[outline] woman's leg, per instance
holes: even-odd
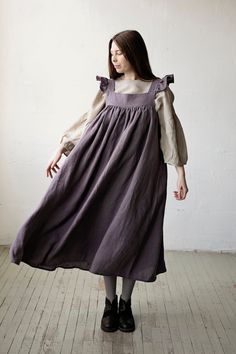
[[[131,298],[132,293],[136,280],[130,279],[123,277],[122,280],[122,291],[121,298],[126,301]]]
[[[104,278],[105,287],[106,291],[106,297],[112,302],[114,300],[116,293],[117,276],[103,276]]]
[[[118,298],[116,294],[116,286],[117,276],[103,276],[104,278],[105,287],[106,291],[105,306],[103,314],[101,321],[101,329],[107,332],[112,332],[117,330],[118,328]]]
[[[135,330],[135,323],[132,311],[131,304],[131,297],[132,293],[135,283],[136,280],[129,279],[123,277],[122,288],[122,293],[120,297],[118,308],[119,316],[119,322],[118,327],[121,331],[126,332],[130,332]]]

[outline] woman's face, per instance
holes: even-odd
[[[115,68],[118,73],[124,73],[132,71],[132,67],[129,62],[125,57],[120,49],[116,44],[115,41],[112,41],[111,50],[110,48],[111,56],[111,61]]]

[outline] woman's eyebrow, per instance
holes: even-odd
[[[120,49],[116,49],[118,50],[114,50],[117,51],[122,51]],[[110,50],[111,53],[114,51]]]

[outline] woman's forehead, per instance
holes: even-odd
[[[113,48],[116,52],[116,50],[120,50],[120,49],[114,41],[113,40],[111,47],[111,51]]]

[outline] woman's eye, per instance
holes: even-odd
[[[116,54],[121,55],[123,53],[121,52],[116,52]],[[111,57],[112,56],[115,54],[111,53]]]

